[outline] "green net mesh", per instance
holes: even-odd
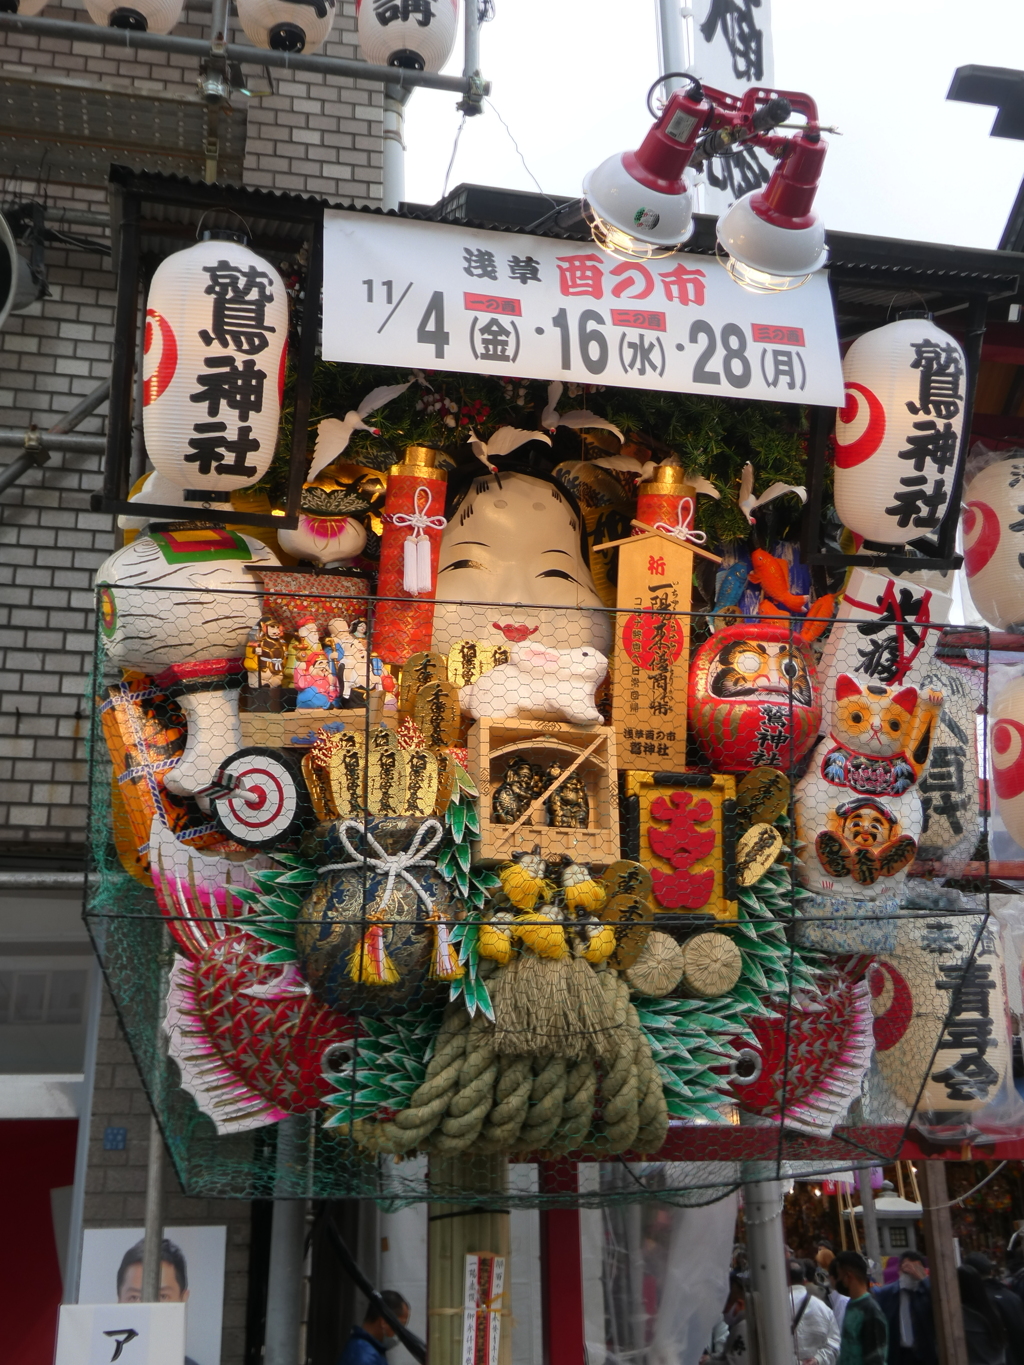
[[[986,831],[978,808],[974,719],[988,643],[972,652],[934,631],[916,682],[841,682],[846,658],[884,660],[888,637],[848,622],[801,634],[798,621],[717,620],[711,612],[533,609],[561,654],[547,658],[513,627],[485,648],[463,626],[515,618],[515,604],[439,602],[433,628],[451,643],[390,670],[379,663],[381,605],[320,574],[298,584],[265,573],[262,584],[223,590],[119,584],[100,588],[91,761],[93,858],[86,915],[116,1006],[184,1188],[194,1196],[372,1198],[394,1206],[430,1199],[459,1206],[710,1202],[738,1183],[745,1169],[790,1176],[895,1159],[908,1122],[950,1135],[1013,1121],[1009,1030],[999,944],[982,882],[958,882]],[[229,617],[249,636],[244,658],[124,671],[123,640],[134,631],[170,649]],[[659,716],[633,680],[641,671],[663,698]],[[615,643],[610,681],[592,667]]]

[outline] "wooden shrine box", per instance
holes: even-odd
[[[299,740],[306,743],[305,737],[327,724],[343,722],[346,729],[358,734],[381,723],[397,726],[394,714],[384,715],[384,693],[375,691],[370,693],[370,709],[357,708],[345,709],[299,709],[287,712],[239,712],[244,746],[291,747]]]
[[[734,879],[735,861],[735,780],[732,776],[677,772],[628,771],[624,774],[625,822],[627,832],[625,855],[642,863],[651,871],[654,884],[650,898],[657,914],[713,916],[721,921],[737,919]]]
[[[594,547],[600,551],[619,548],[614,648],[611,657],[612,717],[625,755],[645,754],[666,769],[685,769],[687,758],[687,697],[690,643],[692,583],[694,553],[717,559],[689,543],[661,533],[649,532]]]
[[[546,859],[566,853],[576,861],[601,865],[616,861],[621,854],[617,789],[615,730],[610,727],[578,727],[550,721],[480,719],[470,727],[467,742],[469,770],[479,789],[480,838],[473,846],[474,859],[506,862],[514,852],[532,850],[536,844]],[[589,819],[586,829],[548,825],[544,791],[532,799],[529,818],[512,824],[497,823],[493,817],[494,796],[511,762],[518,757],[544,770],[553,764],[563,765],[562,778],[570,777],[570,771],[581,776],[589,804]]]

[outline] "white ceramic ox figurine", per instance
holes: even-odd
[[[537,719],[560,719],[572,724],[583,725],[598,723],[603,719],[594,702],[594,693],[607,674],[608,659],[593,647],[559,650],[527,642],[511,645],[509,661],[484,674],[474,682],[460,689],[460,705],[463,712],[475,719],[513,719],[519,717]]]
[[[139,537],[110,556],[97,571],[101,631],[106,652],[111,663],[150,675],[175,698],[187,721],[187,744],[178,764],[166,775],[165,786],[178,795],[192,795],[209,785],[222,762],[243,745],[238,710],[244,651],[251,630],[258,624],[262,607],[262,588],[246,566],[277,567],[278,559],[264,543],[221,528],[182,528],[172,525]]]

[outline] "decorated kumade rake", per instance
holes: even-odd
[[[382,469],[346,463],[349,443],[382,404],[432,402],[410,379],[376,389],[344,418],[322,423],[297,531],[267,538],[186,521],[142,528],[101,567],[96,815],[97,881],[89,912],[111,983],[189,1189],[254,1195],[274,1180],[277,1125],[301,1125],[305,1189],[326,1196],[426,1197],[441,1160],[475,1161],[641,1160],[662,1174],[621,1197],[665,1197],[679,1151],[728,1162],[736,1126],[772,1132],[770,1156],[807,1162],[807,1144],[864,1124],[895,1148],[908,1121],[945,1133],[984,1129],[1008,1104],[1009,1041],[1000,939],[981,901],[923,880],[962,872],[979,838],[976,726],[979,660],[942,633],[951,605],[940,586],[862,569],[818,596],[790,541],[769,535],[764,508],[803,492],[778,482],[756,499],[749,465],[733,490],[752,536],[707,549],[696,495],[723,492],[670,459],[656,467],[587,444],[584,459],[557,462],[548,432],[505,427],[458,450],[413,445]],[[993,703],[993,786],[1008,833],[1021,831],[1021,688],[1012,678]],[[968,549],[968,569],[988,584],[996,532],[978,494],[982,550]],[[159,474],[189,487],[168,443]],[[507,1197],[535,1203],[544,1192],[513,1182]],[[483,1199],[470,1178],[446,1199]],[[622,433],[607,420],[599,434],[615,449]]]

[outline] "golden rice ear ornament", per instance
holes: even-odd
[[[518,910],[532,911],[540,901],[547,901],[555,892],[555,888],[550,881],[527,870],[521,863],[511,862],[499,867],[497,874],[507,897]]]
[[[589,942],[586,949],[581,955],[586,962],[596,965],[607,960],[615,952],[617,945],[614,929],[609,925],[597,925],[590,933]]]
[[[560,877],[565,903],[570,910],[588,913],[599,911],[608,900],[608,889],[606,884],[593,879],[589,867],[583,864],[570,862],[564,867]]]
[[[480,925],[478,932],[477,949],[479,956],[492,960],[502,965],[507,964],[511,959],[514,951],[510,929],[504,926],[500,926],[492,921]]]

